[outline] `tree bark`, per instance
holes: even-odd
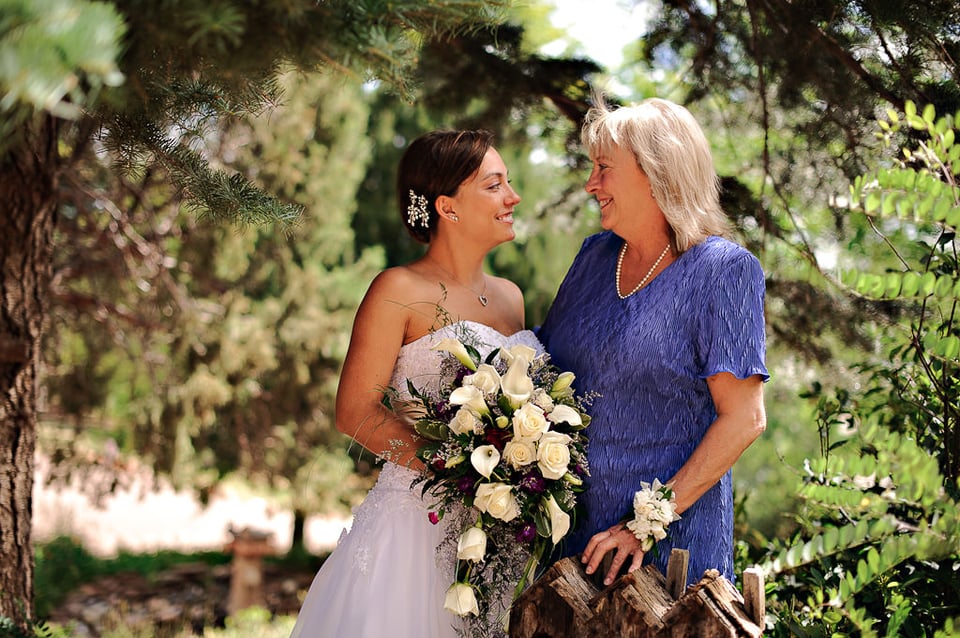
[[[51,252],[56,213],[57,138],[56,125],[50,118],[28,124],[24,142],[0,159],[0,320],[0,616],[6,616],[23,628],[33,617],[33,586],[34,564],[31,539],[32,517],[32,497],[36,440],[36,388],[46,299],[51,269]]]

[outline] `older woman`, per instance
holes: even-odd
[[[661,99],[649,99],[636,106],[609,109],[601,98],[587,116],[580,138],[594,165],[585,189],[599,202],[603,232],[586,238],[538,334],[557,366],[576,372],[578,388],[602,394],[591,408],[589,488],[584,496],[585,514],[564,553],[580,554],[589,574],[597,570],[605,554],[615,552],[604,580],[609,585],[625,563],[630,572],[649,561],[664,571],[672,547],[690,550],[689,580],[696,583],[709,567],[733,580],[733,506],[731,466],[766,427],[762,383],[769,378],[765,367],[764,276],[756,257],[727,238],[727,222],[719,203],[719,186],[708,144],[699,125],[685,108]],[[665,534],[633,511],[636,492],[640,501],[647,499],[664,511]]]

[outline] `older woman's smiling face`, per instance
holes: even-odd
[[[590,176],[585,185],[585,190],[596,198],[601,210],[601,225],[604,229],[616,231],[618,227],[638,221],[644,212],[656,207],[648,177],[640,168],[632,152],[620,146],[613,146],[610,150],[592,157],[593,167]]]

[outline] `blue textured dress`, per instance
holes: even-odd
[[[764,275],[757,259],[738,244],[713,236],[685,252],[642,289],[622,301],[615,290],[615,266],[623,240],[609,231],[587,237],[565,278],[538,334],[557,366],[575,372],[578,392],[600,392],[590,411],[594,419],[588,429],[589,489],[580,497],[586,512],[562,550],[564,556],[580,554],[592,535],[613,525],[632,509],[632,497],[642,481],[669,480],[688,459],[717,415],[705,378],[726,371],[742,379],[756,374],[769,379],[765,365]],[[732,479],[729,471],[667,530],[669,536],[643,559],[664,571],[672,547],[690,550],[688,580],[697,583],[707,568],[716,569],[733,582],[733,508]]]

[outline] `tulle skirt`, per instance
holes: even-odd
[[[301,607],[291,638],[358,638],[381,636],[401,638],[452,638],[458,635],[459,617],[444,609],[445,592],[455,578],[455,548],[445,550],[446,520],[435,526],[428,521],[428,504],[421,499],[419,488],[410,489],[417,473],[389,463],[384,466],[377,483],[354,513],[353,528],[342,536],[337,547],[325,562],[316,576]]]

